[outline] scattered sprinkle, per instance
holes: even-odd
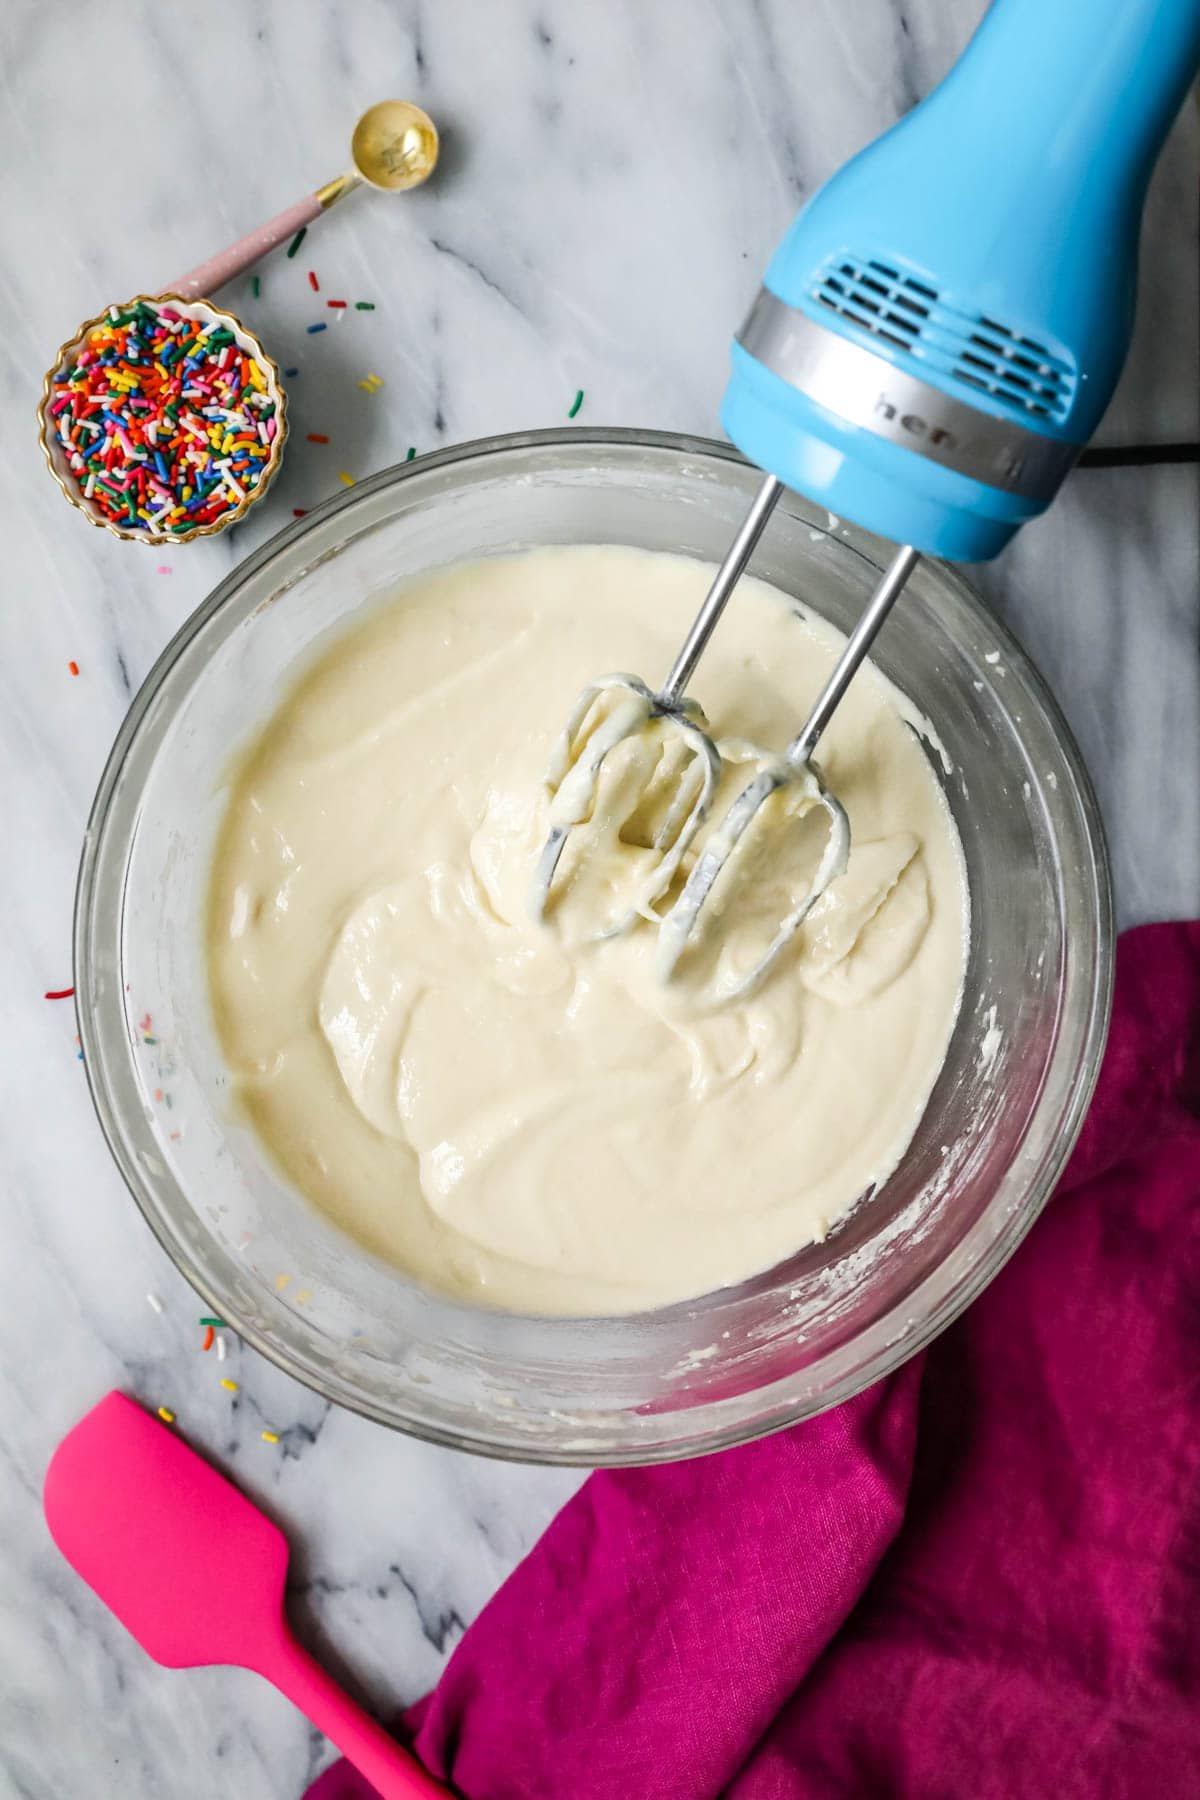
[[[374,394],[383,384],[382,379],[369,372],[366,377],[359,381],[357,385],[369,393]]]
[[[162,1315],[164,1311],[163,1301],[153,1292],[147,1292],[146,1297],[147,1303],[156,1314]]]
[[[307,516],[308,509],[298,508],[293,508],[293,517],[300,517]]]
[[[214,1315],[206,1315],[200,1317],[198,1322],[202,1326],[210,1326],[221,1329],[225,1329],[225,1322],[220,1318]]]
[[[570,408],[567,416],[573,419],[579,412],[584,400],[584,390],[577,390],[575,398]]]
[[[286,377],[290,378],[298,376],[299,372],[298,368],[293,367],[284,370],[283,372]]]
[[[376,310],[375,303],[359,301],[355,303],[355,310]]]
[[[265,368],[239,346],[234,332],[217,319],[204,324],[165,304],[140,300],[120,311],[115,306],[54,375],[46,415],[74,484],[92,513],[127,534],[159,542],[225,522],[256,488],[275,456],[278,426]]]
[[[57,1000],[73,998],[75,991],[73,986],[62,990],[52,990],[46,991],[44,997],[48,1000]]]
[[[219,1362],[224,1362],[226,1358],[226,1341],[224,1337],[220,1337],[217,1341],[217,1356]]]
[[[269,1444],[278,1444],[280,1440],[278,1434],[270,1431],[263,1431],[261,1435],[263,1441]]]
[[[288,258],[293,258],[303,242],[307,232],[307,227],[301,227],[291,242],[286,253]]]
[[[311,335],[327,330],[327,323],[322,321],[309,326],[306,332]]]
[[[202,1345],[202,1350],[206,1352],[210,1351],[215,1340],[215,1328],[210,1324],[206,1329],[204,1339]]]
[[[261,293],[261,281],[259,276],[255,275],[251,279],[252,294],[256,298],[260,297]]]
[[[276,1285],[278,1290],[282,1291],[288,1284],[291,1278],[289,1274],[285,1273],[279,1273],[276,1278]]]
[[[313,443],[326,444],[330,441],[328,435],[316,433],[308,433],[308,441]]]
[[[80,673],[78,663],[72,659],[68,664],[69,673],[76,678]]]
[[[165,1423],[170,1424],[175,1421],[175,1413],[165,1406],[160,1406],[157,1410],[158,1415]]]
[[[410,446],[407,451],[405,461],[409,462],[415,459],[417,453],[415,446]]]
[[[308,279],[310,286],[314,292],[319,292],[319,282],[315,272],[310,270],[308,273]]]
[[[238,1392],[239,1383],[228,1378],[222,1378],[220,1382],[221,1387],[230,1392]]]
[[[157,573],[161,575],[170,575],[174,572],[172,566],[168,565],[159,565],[157,568]]]
[[[154,1093],[154,1098],[156,1103],[161,1104],[163,1101],[163,1091],[161,1088],[157,1088]]]
[[[343,470],[339,472],[339,480],[345,485],[349,486],[355,484],[355,478]]]
[[[347,308],[347,301],[339,299],[327,299],[327,308],[342,310]]]

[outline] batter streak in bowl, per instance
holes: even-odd
[[[852,823],[851,861],[762,989],[742,1004],[712,1006],[723,964],[778,919],[784,881],[819,853],[817,817],[794,828],[779,868],[762,864],[719,938],[666,987],[654,977],[654,923],[601,943],[590,938],[620,876],[648,854],[617,801],[626,771],[616,757],[596,817],[603,856],[579,852],[549,925],[530,919],[528,883],[548,826],[543,772],[560,722],[582,684],[603,669],[665,669],[712,576],[693,560],[621,547],[577,546],[515,553],[432,573],[331,645],[297,684],[239,762],[213,865],[207,931],[214,1016],[241,1107],[294,1185],[356,1238],[430,1286],[464,1299],[525,1312],[588,1315],[652,1308],[743,1280],[820,1237],[902,1159],[945,1055],[961,996],[969,908],[957,832],[918,735],[914,708],[871,664],[861,670],[822,744],[821,769]],[[761,582],[745,578],[706,656],[697,691],[716,736],[779,748],[792,736],[838,653],[839,635]],[[747,779],[744,763],[729,773],[730,793]]]

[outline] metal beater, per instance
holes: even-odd
[[[603,764],[618,745],[659,720],[664,746],[658,767],[669,758],[672,737],[681,748],[675,799],[663,809],[652,842],[660,860],[627,908],[596,935],[616,936],[644,916],[671,886],[687,852],[710,813],[722,770],[722,758],[700,709],[684,692],[783,490],[776,478],[767,476],[712,583],[661,690],[654,692],[637,676],[614,673],[588,685],[581,692],[557,742],[545,780],[552,796],[551,828],[535,871],[530,904],[536,917],[545,917],[558,866],[571,831],[591,817]],[[812,758],[819,740],[919,557],[907,546],[895,555],[818,697],[802,730],[780,755],[772,756],[737,796],[693,865],[681,894],[661,919],[657,964],[661,978],[669,979],[697,928],[700,910],[756,817],[774,793],[804,781],[812,802],[830,815],[830,836],[807,890],[781,924],[766,951],[742,979],[722,989],[722,999],[744,998],[759,985],[825,891],[846,868],[851,840],[845,809],[824,786]],[[597,705],[618,690],[628,694],[581,740],[581,733]]]
[[[779,481],[767,477],[720,567],[661,690],[654,692],[637,676],[617,673],[600,678],[582,690],[556,744],[545,780],[552,794],[551,829],[538,862],[531,893],[531,908],[537,918],[544,917],[554,879],[571,830],[591,816],[602,767],[615,747],[654,721],[661,721],[664,743],[660,765],[669,759],[672,737],[683,750],[675,801],[666,807],[656,827],[652,846],[661,860],[626,912],[600,931],[606,937],[624,931],[667,891],[687,851],[709,813],[721,774],[721,758],[700,708],[683,693],[783,490]],[[605,697],[620,691],[628,695],[580,741],[588,719]]]

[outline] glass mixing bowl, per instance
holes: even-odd
[[[691,1302],[632,1317],[564,1321],[470,1309],[429,1293],[359,1248],[287,1185],[234,1111],[210,1016],[201,926],[211,848],[225,802],[230,753],[269,712],[325,638],[421,572],[456,561],[550,543],[613,542],[719,560],[760,479],[732,450],[706,441],[643,432],[563,430],[471,443],[361,481],[248,557],[190,619],[158,660],[131,708],[104,772],[85,840],[76,909],[75,976],[85,1064],[99,1118],[119,1167],[153,1232],[208,1305],[255,1347],[322,1395],[394,1427],[470,1450],[542,1462],[636,1464],[715,1449],[788,1424],[850,1396],[897,1365],[943,1328],[1002,1266],[1047,1199],[1075,1137],[1096,1080],[1110,1005],[1113,942],[1106,859],[1096,804],[1076,748],[1050,695],[1016,644],[952,569],[923,562],[879,641],[875,659],[932,723],[929,757],[961,832],[974,911],[965,997],[946,1063],[911,1146],[896,1174],[829,1237],[774,1270]],[[756,573],[846,630],[856,618],[890,549],[787,494],[752,563]]]

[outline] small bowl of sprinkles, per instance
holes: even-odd
[[[121,538],[160,546],[214,534],[237,522],[266,491],[278,470],[287,433],[286,401],[277,366],[235,316],[204,301],[142,295],[87,322],[74,339],[63,345],[44,382],[39,411],[39,436],[48,465],[63,493],[92,523]]]

